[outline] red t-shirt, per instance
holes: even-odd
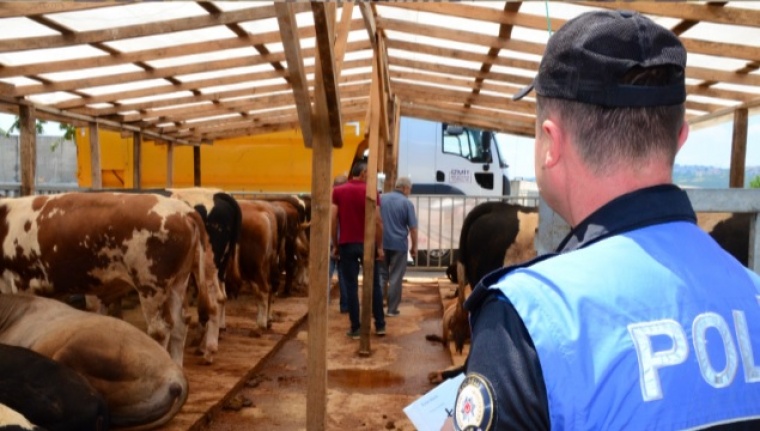
[[[339,244],[358,243],[364,243],[364,237],[365,208],[366,200],[366,182],[359,180],[349,180],[348,182],[333,188],[332,203],[338,206],[338,218]],[[378,194],[377,202],[380,207],[380,199]]]

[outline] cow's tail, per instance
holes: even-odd
[[[175,399],[169,410],[163,415],[157,419],[149,423],[125,427],[119,427],[119,431],[144,431],[154,429],[166,424],[168,422],[178,413],[187,400],[189,391],[188,383],[185,376],[181,374],[181,379],[178,381],[173,383],[170,390]]]

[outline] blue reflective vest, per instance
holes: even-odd
[[[602,239],[585,247],[514,270],[490,287],[502,291],[521,317],[538,353],[548,396],[550,422],[553,430],[655,430],[692,429],[760,417],[760,277],[740,265],[694,223],[678,221],[649,226]]]

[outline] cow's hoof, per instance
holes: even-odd
[[[202,365],[212,365],[213,363],[214,358],[213,357],[211,354],[206,354],[208,355],[204,355]]]

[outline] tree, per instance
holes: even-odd
[[[64,131],[64,134],[53,142],[50,147],[51,152],[55,151],[60,144],[67,140],[73,140],[75,137],[75,126],[64,123],[59,123],[59,130]],[[17,115],[14,122],[8,130],[4,130],[0,127],[0,134],[9,138],[14,131],[20,130],[20,120]],[[35,126],[37,135],[41,135],[43,133],[45,124],[47,124],[47,121],[37,119]]]
[[[14,122],[8,130],[4,130],[0,129],[0,132],[6,137],[10,137],[14,130],[20,130],[20,120],[18,116],[16,116]],[[47,122],[44,120],[36,120],[35,128],[38,135],[43,134],[44,126]]]
[[[749,184],[749,187],[753,189],[760,189],[760,175],[758,175],[751,179],[751,180]]]

